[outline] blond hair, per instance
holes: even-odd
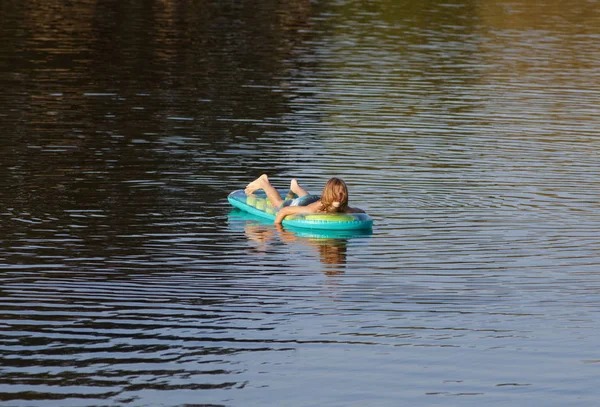
[[[334,177],[328,181],[323,190],[321,197],[321,206],[320,210],[326,212],[344,212],[348,205],[348,190],[344,181],[338,178]]]

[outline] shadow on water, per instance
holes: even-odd
[[[273,247],[281,243],[291,246],[304,246],[310,248],[312,252],[318,254],[319,261],[324,265],[325,274],[335,274],[342,273],[345,269],[347,261],[348,242],[352,239],[372,237],[372,230],[339,231],[316,230],[297,228],[285,228],[280,225],[275,225],[259,217],[237,209],[232,209],[228,215],[228,227],[231,232],[244,233],[256,252],[267,255],[272,251]]]
[[[284,164],[270,151],[277,138],[266,133],[286,130],[280,119],[291,111],[285,91],[286,80],[297,67],[292,61],[295,45],[313,36],[307,24],[314,8],[307,2],[235,2],[91,1],[71,2],[35,0],[26,4],[0,3],[0,128],[0,189],[8,192],[3,196],[0,215],[7,254],[11,262],[55,265],[60,257],[110,258],[107,248],[135,256],[151,234],[179,233],[201,222],[210,224],[223,213],[217,202],[232,180],[252,178],[255,172],[284,170]],[[32,242],[56,242],[35,255],[18,249]]]
[[[2,30],[0,69],[3,95],[0,99],[0,122],[3,132],[0,142],[0,167],[6,175],[0,178],[0,188],[11,191],[11,208],[18,212],[58,217],[63,210],[97,210],[106,215],[112,231],[130,229],[129,220],[139,214],[139,206],[132,203],[144,201],[158,212],[183,209],[193,211],[199,200],[189,185],[203,186],[202,203],[211,203],[211,193],[219,194],[220,185],[237,176],[248,177],[248,171],[279,170],[277,162],[247,164],[261,156],[267,143],[260,141],[266,130],[279,128],[278,118],[289,112],[282,82],[293,67],[289,62],[295,44],[306,38],[306,27],[313,8],[305,1],[279,5],[250,2],[233,3],[229,2],[91,1],[82,2],[34,1],[23,6],[1,4],[0,23]],[[238,170],[224,175],[223,166]]]

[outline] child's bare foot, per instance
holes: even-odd
[[[252,194],[254,192],[258,190],[263,189],[264,183],[269,184],[269,182],[268,178],[266,174],[262,174],[260,177],[248,184],[245,190],[246,195]]]
[[[296,179],[292,179],[290,185],[290,190],[295,194],[300,197],[303,196],[308,195],[307,191],[304,190],[298,183]]]
[[[299,187],[297,180],[295,178],[291,180],[290,187],[290,191],[291,191],[296,194]]]

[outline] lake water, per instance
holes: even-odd
[[[594,406],[600,397],[600,155],[600,4],[596,1],[457,0],[407,1],[175,1],[0,0],[0,400],[3,406],[515,406]],[[310,191],[317,194],[330,176],[339,176],[349,184],[351,204],[367,210],[375,221],[372,233],[342,237],[277,229],[232,209],[225,197],[264,172],[283,190],[294,176]]]

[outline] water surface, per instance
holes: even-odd
[[[40,1],[0,1],[0,274],[0,400],[6,406],[236,406],[557,405],[592,405],[597,399],[600,362],[596,341],[600,331],[599,176],[600,10],[595,2],[522,1],[328,2]],[[228,207],[226,195],[266,171],[281,189],[294,177],[316,194],[331,175],[343,177],[350,187],[351,203],[368,211],[376,222],[372,234],[338,236],[279,229]]]

